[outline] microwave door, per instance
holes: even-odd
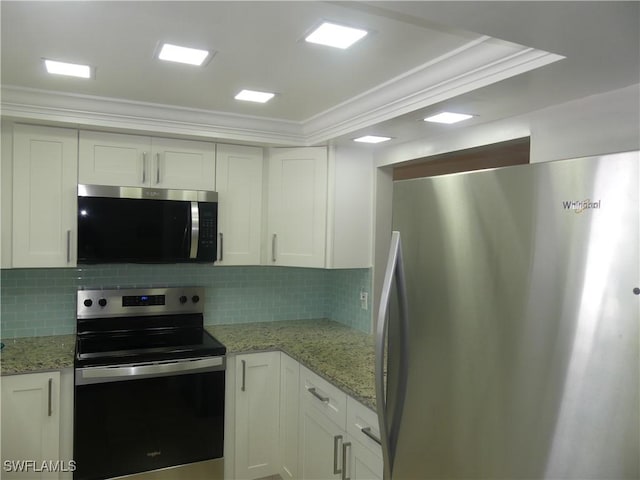
[[[78,197],[78,261],[86,263],[143,262],[171,262],[188,260],[190,255],[190,238],[185,239],[185,232],[190,232],[192,228],[190,210],[190,202],[118,198],[88,197]]]

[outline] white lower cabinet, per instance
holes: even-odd
[[[316,409],[302,402],[300,413],[300,422],[299,439],[300,445],[299,476],[303,479],[340,479],[343,465],[342,458],[342,447],[344,439],[344,429],[329,419]]]
[[[299,478],[306,480],[316,479],[375,480],[383,478],[383,463],[381,447],[379,441],[379,430],[376,413],[342,392],[330,383],[304,367],[300,367],[300,377]]]
[[[383,478],[383,464],[376,413],[369,409],[287,355],[278,351],[233,356],[227,364],[228,387],[233,394],[227,396],[227,401],[234,403],[226,408],[233,431],[227,434],[228,439],[233,438],[233,451],[225,450],[226,462],[233,461],[233,468],[226,469],[226,478],[255,479],[278,474],[284,479],[317,480],[339,479],[344,480],[375,480]]]
[[[235,464],[235,479],[254,479],[277,474],[279,470],[279,445],[280,371],[280,352],[265,352],[235,356],[235,446],[234,450]]]
[[[59,472],[49,470],[62,470],[64,465],[55,466],[60,460],[60,372],[50,372],[20,375],[2,376],[1,383],[2,452],[2,479],[59,479]]]
[[[383,480],[383,465],[382,454],[377,454],[368,449],[352,437],[348,436],[348,441],[345,445],[344,452],[346,469],[344,478],[352,480]]]
[[[346,426],[348,446],[345,450],[346,478],[353,480],[383,479],[383,463],[378,421],[376,413],[361,404],[349,396],[347,402],[347,422]]]
[[[299,363],[287,355],[282,352],[281,357],[280,392],[280,474],[284,480],[298,478],[298,428],[299,406],[299,384],[300,378],[299,369]]]

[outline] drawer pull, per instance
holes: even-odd
[[[274,233],[272,237],[272,262],[274,262],[274,264],[277,260],[276,251],[276,246],[277,234]]]
[[[380,438],[376,437],[371,431],[371,427],[363,427],[362,429],[361,427],[361,432],[368,437],[378,444],[382,446]]]
[[[347,467],[348,461],[347,448],[351,448],[351,442],[345,442],[342,446],[342,457],[343,455],[342,464],[342,480],[351,480],[350,477],[347,477]]]
[[[246,391],[246,362],[245,360],[241,360],[242,368],[242,378],[241,391]]]
[[[143,152],[142,161],[142,182],[140,183],[145,184],[146,182],[146,176],[147,156],[147,152]]]
[[[66,233],[66,249],[67,263],[71,263],[71,230],[67,230]]]
[[[52,404],[52,389],[53,379],[49,377],[48,382],[48,416],[51,417],[53,413]]]
[[[160,155],[158,152],[156,155],[156,184],[159,184],[160,182]]]
[[[330,398],[322,395],[317,392],[315,387],[310,387],[312,388],[308,388],[309,393],[310,393],[315,397],[321,401],[327,403],[329,402]]]
[[[342,470],[338,468],[338,455],[339,449],[338,444],[340,441],[341,443],[343,438],[342,435],[338,435],[334,436],[334,453],[333,472],[334,474],[338,474],[342,473]]]

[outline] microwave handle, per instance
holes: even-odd
[[[199,207],[198,202],[191,202],[191,239],[190,252],[189,259],[196,259],[198,254],[199,234]]]

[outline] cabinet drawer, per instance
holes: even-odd
[[[377,440],[380,440],[380,434],[377,414],[352,398],[348,396],[347,403],[347,409],[346,430],[349,435],[363,445],[378,455],[382,454],[380,445]]]
[[[302,366],[300,371],[301,401],[321,411],[336,424],[342,428],[344,428],[346,420],[346,410],[347,398],[346,394],[319,376]]]

